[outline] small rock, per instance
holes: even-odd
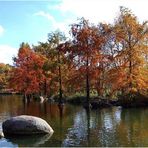
[[[3,138],[4,136],[3,132],[0,132],[0,138]]]
[[[43,103],[45,99],[43,96],[40,96],[40,103]]]

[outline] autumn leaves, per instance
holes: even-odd
[[[22,44],[19,50],[18,55],[14,60],[15,66],[11,74],[11,83],[14,89],[27,94],[37,93],[41,93],[47,96],[58,95],[62,98],[64,94],[68,96],[77,92],[85,92],[88,99],[92,92],[96,92],[98,95],[103,96],[117,97],[119,95],[138,92],[139,93],[146,94],[148,90],[148,27],[146,22],[142,23],[139,23],[135,15],[133,15],[131,11],[126,8],[121,7],[119,16],[116,20],[114,24],[106,24],[100,23],[97,25],[92,24],[83,18],[78,23],[71,26],[71,39],[66,39],[64,35],[59,32],[51,33],[47,42],[43,43],[40,42],[38,46],[35,46],[31,49],[27,44]]]

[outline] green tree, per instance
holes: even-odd
[[[8,64],[0,63],[0,90],[1,90],[5,91],[3,90],[10,88],[8,87],[9,79],[10,72],[12,68],[13,67]]]
[[[56,94],[57,91],[59,95],[59,100],[60,104],[62,102],[63,94],[64,84],[66,81],[66,68],[68,71],[66,64],[67,66],[67,59],[65,54],[65,50],[66,44],[65,45],[66,38],[64,34],[60,32],[53,32],[48,34],[48,40],[46,43],[42,43],[40,42],[38,46],[34,47],[34,50],[37,52],[39,52],[46,57],[47,60],[46,61],[44,67],[45,72],[47,75],[47,79],[49,73],[51,77],[49,85],[49,91],[51,92],[50,95],[55,94]],[[65,75],[64,73],[65,71]],[[57,89],[58,87],[58,91]]]

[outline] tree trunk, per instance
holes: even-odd
[[[131,34],[129,31],[128,36],[129,34],[129,40],[128,44],[129,48],[129,78],[130,80],[129,85],[129,89],[131,93],[132,85],[131,77],[132,73],[132,51],[131,38]]]
[[[60,103],[62,103],[63,94],[62,93],[62,87],[61,74],[61,67],[59,65],[59,91]]]
[[[132,57],[131,50],[132,50],[130,42],[129,43],[129,50],[130,48],[129,55],[129,78],[130,80],[129,85],[129,89],[131,93],[132,85],[131,77],[132,75]]]
[[[45,78],[44,85],[44,94],[46,98],[47,96],[47,82]]]
[[[90,95],[90,88],[89,75],[89,68],[88,55],[87,55],[86,68],[86,98],[87,96],[86,100],[87,98],[86,102],[87,100],[87,104],[89,107]]]
[[[132,72],[132,63],[130,58],[129,67],[129,75],[130,81],[129,86],[131,92],[132,86],[131,76]]]
[[[58,50],[58,60],[59,68],[58,66],[59,70],[58,68],[59,72],[59,103],[61,104],[63,99],[62,88],[62,83],[61,70],[60,59],[60,55]]]

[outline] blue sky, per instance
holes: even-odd
[[[37,0],[27,1],[19,0],[15,1],[11,0],[7,1],[7,0],[4,1],[0,0],[0,63],[2,62],[12,64],[12,57],[17,55],[17,53],[19,46],[22,42],[28,42],[30,45],[39,43],[37,41],[47,41],[47,34],[52,31],[54,31],[58,29],[64,32],[68,35],[69,29],[70,29],[69,24],[76,22],[77,18],[85,17],[94,23],[102,22],[113,23],[114,19],[118,14],[119,10],[119,6],[125,6],[132,9],[133,13],[139,17],[141,21],[148,20],[148,13],[147,4],[148,4],[147,0],[51,0],[41,1]]]
[[[38,42],[36,41],[44,40],[46,36],[47,38],[47,33],[55,29],[52,23],[49,19],[42,16],[47,14],[52,16],[53,14],[54,19],[59,20],[60,20],[60,17],[58,13],[54,9],[50,9],[49,6],[53,6],[57,3],[53,1],[42,1],[44,2],[36,1],[29,2],[21,1],[0,1],[0,24],[4,29],[3,37],[0,38],[0,44],[8,44],[12,46],[17,47],[22,41],[32,43],[30,44]]]

